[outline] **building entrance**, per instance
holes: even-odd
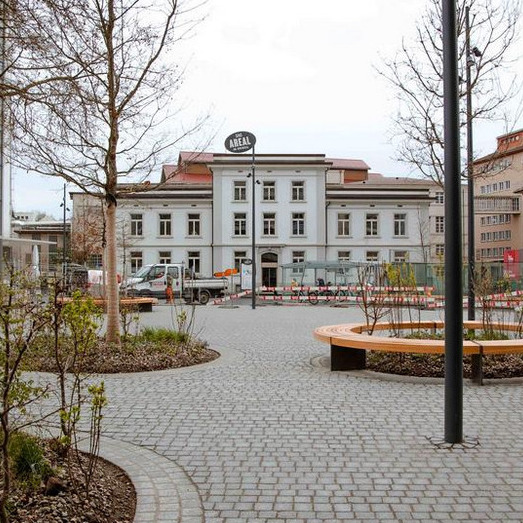
[[[277,284],[278,258],[278,254],[270,252],[262,254],[261,261],[262,285],[268,287],[275,287]]]

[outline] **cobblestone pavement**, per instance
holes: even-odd
[[[142,509],[136,521],[203,521],[210,522],[307,521],[523,521],[523,382],[489,383],[482,387],[466,384],[464,391],[464,433],[468,444],[443,449],[433,443],[443,439],[444,389],[442,381],[372,379],[348,373],[331,372],[316,364],[320,355],[328,355],[329,347],[314,340],[311,332],[318,325],[348,322],[362,319],[358,308],[266,306],[252,310],[246,301],[238,308],[196,307],[197,332],[223,355],[213,363],[192,368],[105,378],[110,405],[106,410],[105,433],[113,441],[111,449],[119,448],[115,441],[125,441],[122,452],[128,455],[129,444],[141,447],[135,458],[152,476],[161,469],[155,457],[175,466],[180,483],[172,495],[180,507],[162,518]],[[170,307],[160,306],[152,313],[142,315],[143,323],[167,326],[170,322]],[[140,489],[149,481],[147,474],[140,479]],[[147,463],[148,451],[154,452],[155,459]],[[169,496],[169,484],[162,494]],[[113,455],[118,463],[118,449]]]

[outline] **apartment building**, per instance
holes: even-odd
[[[521,218],[521,205],[523,182],[523,129],[498,136],[496,150],[492,153],[476,160],[474,164],[475,222],[475,237],[476,259],[489,262],[506,260],[508,255],[520,259],[519,253],[523,248],[523,238]]]

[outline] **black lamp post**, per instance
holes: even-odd
[[[477,47],[470,49],[470,9],[467,5],[465,12],[466,62],[466,114],[467,148],[468,220],[468,299],[467,316],[468,320],[475,320],[475,285],[476,281],[475,272],[475,223],[474,200],[473,144],[473,126],[472,93],[471,69],[475,64],[475,58],[480,58],[482,54]],[[473,380],[482,385],[482,354],[476,354],[472,356]]]
[[[475,320],[475,291],[474,287],[475,279],[475,226],[474,203],[474,187],[473,182],[474,178],[473,167],[473,127],[472,94],[471,67],[475,65],[475,58],[480,58],[482,54],[477,47],[470,49],[470,9],[467,5],[466,10],[466,97],[467,104],[466,111],[467,137],[467,168],[468,190],[468,234],[469,238],[468,259],[469,268],[468,287],[468,320]]]
[[[241,153],[246,152],[252,149],[252,170],[248,177],[252,177],[252,211],[251,224],[252,244],[251,242],[252,257],[251,261],[252,275],[251,283],[252,291],[252,309],[256,309],[256,250],[256,229],[255,224],[256,220],[255,213],[255,189],[256,185],[255,172],[255,148],[256,138],[252,133],[245,131],[239,131],[228,136],[225,141],[225,148],[229,151],[235,153]]]
[[[59,206],[63,207],[63,234],[62,251],[63,249],[62,256],[62,275],[65,276],[66,270],[66,254],[67,242],[66,219],[66,211],[70,211],[69,210],[66,205],[66,185],[64,182],[63,193],[63,203]]]
[[[462,265],[460,144],[458,70],[456,0],[442,0],[443,27],[443,72],[444,94],[444,122],[445,214],[445,421],[444,436],[447,443],[461,443],[463,438],[463,316]]]

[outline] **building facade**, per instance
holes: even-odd
[[[10,240],[11,258],[16,267],[22,268],[32,266],[34,262],[34,247],[38,248],[38,259],[39,271],[43,274],[47,274],[61,271],[64,252],[68,252],[71,225],[69,221],[60,221],[48,216],[33,212],[15,212],[11,225],[13,236]]]
[[[476,259],[488,262],[503,261],[508,253],[520,252],[523,248],[523,235],[521,217],[523,178],[523,129],[497,137],[497,149],[491,154],[475,160],[474,165],[475,223],[475,239]]]
[[[142,192],[126,186],[120,186],[117,211],[119,236],[120,272],[123,276],[137,271],[142,265],[161,262],[184,263],[198,275],[206,276],[239,266],[244,260],[252,258],[253,216],[255,233],[255,254],[258,284],[271,286],[285,282],[282,265],[300,261],[411,262],[438,261],[435,244],[431,235],[431,205],[435,200],[433,183],[427,181],[388,177],[369,172],[369,168],[362,160],[330,159],[321,154],[290,155],[280,154],[256,154],[254,185],[251,155],[182,152],[176,165],[164,165],[160,185],[144,184]],[[86,215],[99,213],[95,197],[73,193],[73,239],[77,229],[86,229],[78,219],[92,205]]]

